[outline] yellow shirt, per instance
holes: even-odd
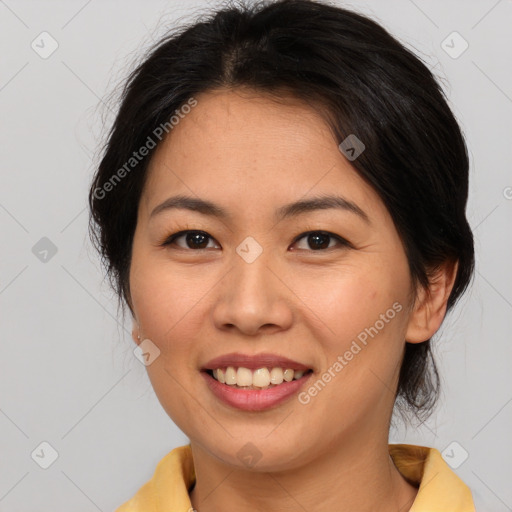
[[[409,512],[475,512],[471,491],[446,463],[437,449],[403,444],[389,444],[389,452],[396,466],[405,479],[420,489]],[[190,444],[176,448],[166,455],[158,464],[152,478],[138,490],[135,496],[116,510],[116,512],[193,512],[188,492],[195,481],[195,475]]]

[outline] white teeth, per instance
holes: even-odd
[[[288,368],[285,369],[276,367],[270,369],[265,367],[254,370],[243,367],[234,368],[236,367],[229,366],[224,370],[220,368],[213,370],[213,377],[220,382],[232,386],[236,386],[244,388],[261,388],[265,389],[269,387],[273,387],[283,383],[283,381],[288,382],[299,379],[304,375],[305,370],[295,370]]]
[[[248,368],[239,367],[236,373],[236,381],[235,383],[239,386],[249,386],[253,385],[253,378],[251,370],[247,369]]]
[[[273,384],[277,385],[282,383],[283,381],[283,370],[280,368],[273,368],[270,373],[270,382]]]
[[[234,368],[229,366],[226,370],[225,375],[225,383],[228,385],[236,385],[237,383],[237,374]]]
[[[252,385],[258,387],[265,387],[269,386],[270,382],[270,374],[267,368],[260,368],[262,369],[257,369],[252,375]]]
[[[286,369],[283,374],[283,377],[285,381],[289,382],[293,380],[294,374],[294,370],[292,369]]]

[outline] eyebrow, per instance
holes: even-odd
[[[276,220],[280,220],[317,210],[336,209],[350,212],[358,216],[367,223],[371,224],[369,217],[357,204],[340,196],[329,195],[325,195],[297,201],[283,206],[277,209],[275,213]],[[183,209],[222,219],[230,219],[230,213],[220,206],[210,201],[183,195],[177,195],[167,199],[152,210],[150,217],[151,218],[160,213],[172,209]]]

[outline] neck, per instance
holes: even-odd
[[[196,478],[196,484],[190,494],[192,505],[199,512],[211,512],[221,510],[250,510],[256,512],[272,510],[286,510],[300,508],[317,512],[351,512],[355,511],[408,512],[418,490],[404,480],[394,465],[388,451],[387,438],[383,440],[374,436],[372,441],[365,443],[351,441],[340,444],[338,449],[330,448],[323,453],[311,454],[306,464],[286,471],[262,472],[237,468],[224,464],[200,447],[191,442]]]

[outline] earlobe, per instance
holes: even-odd
[[[458,262],[446,262],[440,266],[433,272],[429,279],[430,283],[428,289],[422,288],[418,292],[413,310],[410,317],[405,339],[410,343],[421,343],[431,338],[440,327],[445,316],[447,307],[447,302],[453,287],[457,272],[458,266]]]
[[[138,345],[139,345],[141,337],[140,336],[140,331],[138,323],[137,323],[134,321],[132,329],[132,338],[134,342]]]

